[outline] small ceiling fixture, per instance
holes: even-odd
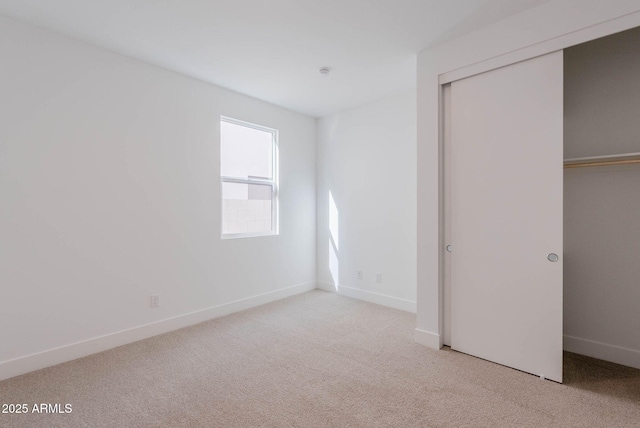
[[[322,67],[319,69],[319,73],[323,76],[327,76],[330,73],[331,69],[330,67]]]

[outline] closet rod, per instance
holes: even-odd
[[[589,162],[585,162],[565,164],[563,168],[581,168],[585,167],[608,166],[614,165],[633,164],[640,164],[640,159],[628,159],[624,160],[613,160],[605,161]]]

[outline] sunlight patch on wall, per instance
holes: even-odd
[[[336,290],[338,289],[339,279],[339,251],[338,253],[339,245],[339,215],[338,210],[331,192],[329,192],[329,228],[330,234],[329,241],[329,268]]]

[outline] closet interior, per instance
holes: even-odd
[[[640,27],[564,49],[564,304],[564,350],[634,367],[640,368]]]

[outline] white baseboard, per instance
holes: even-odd
[[[563,344],[564,350],[575,353],[623,365],[640,369],[640,350],[636,350],[575,337],[566,335],[563,338]]]
[[[416,302],[390,296],[368,291],[358,289],[350,287],[323,282],[317,282],[317,288],[322,290],[331,292],[384,306],[409,312],[416,313]]]
[[[415,331],[415,342],[421,345],[434,349],[439,349],[442,347],[441,338],[439,334],[434,333],[416,328]]]
[[[216,306],[117,332],[97,337],[7,361],[0,362],[0,380],[2,380],[83,357],[151,337],[230,314],[306,292],[316,288],[316,283],[312,282],[293,286]]]

